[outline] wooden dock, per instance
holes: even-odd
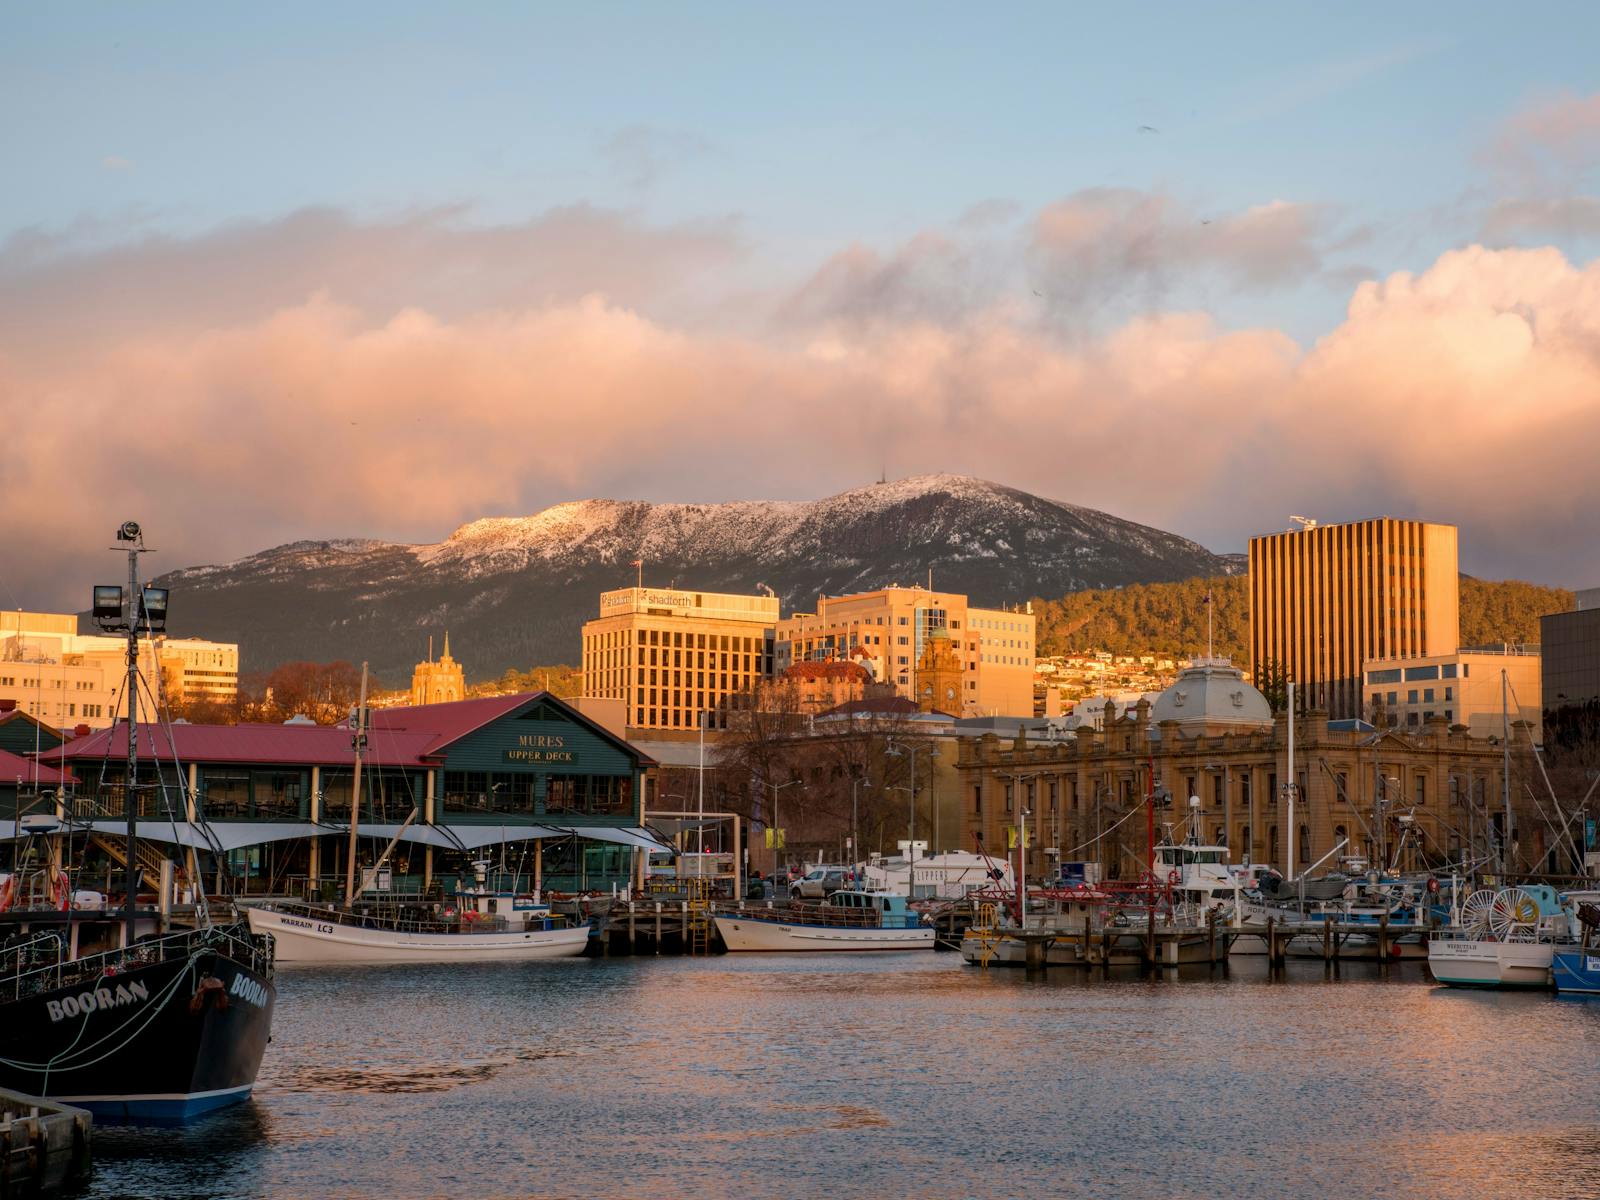
[[[0,1090],[0,1199],[51,1194],[81,1183],[89,1175],[92,1117],[88,1112],[40,1098]]]

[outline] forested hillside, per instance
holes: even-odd
[[[1215,652],[1244,665],[1248,660],[1249,605],[1247,576],[1231,576],[1075,592],[1054,600],[1034,600],[1039,656],[1093,649],[1122,654],[1152,654],[1185,657],[1205,653],[1207,642],[1207,594],[1212,596]],[[1572,609],[1572,592],[1518,581],[1485,581],[1465,576],[1460,579],[1461,645],[1468,646],[1508,642],[1538,642],[1540,615]]]

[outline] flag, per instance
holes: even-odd
[[[1210,606],[1213,602],[1213,598],[1212,591],[1208,589],[1204,597],[1203,604]]]
[[[630,560],[630,566],[637,568],[642,568],[642,559]]]
[[[785,848],[785,832],[782,828],[776,829],[776,848],[781,849]]]
[[[764,830],[765,847],[768,849],[774,849],[774,830],[770,827]]]

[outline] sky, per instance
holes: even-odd
[[[467,521],[591,496],[683,502],[824,496],[887,475],[968,473],[1144,522],[1229,552],[1298,514],[1333,521],[1388,514],[1459,524],[1464,571],[1570,586],[1600,585],[1600,130],[1600,11],[1590,4],[1242,5],[287,5],[11,6],[0,12],[0,413],[0,482],[10,511],[0,607],[79,608],[117,524],[133,517],[150,531],[151,571],[230,559],[288,541],[352,535],[432,543]]]

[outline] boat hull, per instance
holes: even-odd
[[[1549,943],[1525,942],[1505,942],[1470,939],[1435,939],[1428,944],[1428,960],[1430,972],[1438,982],[1452,986],[1498,988],[1548,988],[1552,986],[1551,971],[1555,948]]]
[[[189,957],[137,966],[72,986],[42,991],[5,1004],[0,1022],[0,1086],[87,1109],[101,1122],[138,1121],[179,1122],[249,1099],[269,1038],[276,991],[270,979],[220,953],[202,951]],[[208,972],[222,985],[197,997],[201,977]]]
[[[1552,980],[1557,991],[1563,994],[1600,995],[1600,954],[1576,950],[1554,953],[1552,960]]]
[[[587,926],[541,930],[513,930],[478,933],[443,933],[409,932],[320,921],[297,913],[283,913],[265,905],[248,908],[250,927],[257,933],[269,933],[276,939],[278,964],[382,964],[444,962],[516,961],[578,956],[590,940]]]
[[[931,925],[906,928],[884,928],[808,925],[792,922],[742,916],[716,915],[713,922],[728,952],[774,951],[871,951],[932,949],[937,932]]]

